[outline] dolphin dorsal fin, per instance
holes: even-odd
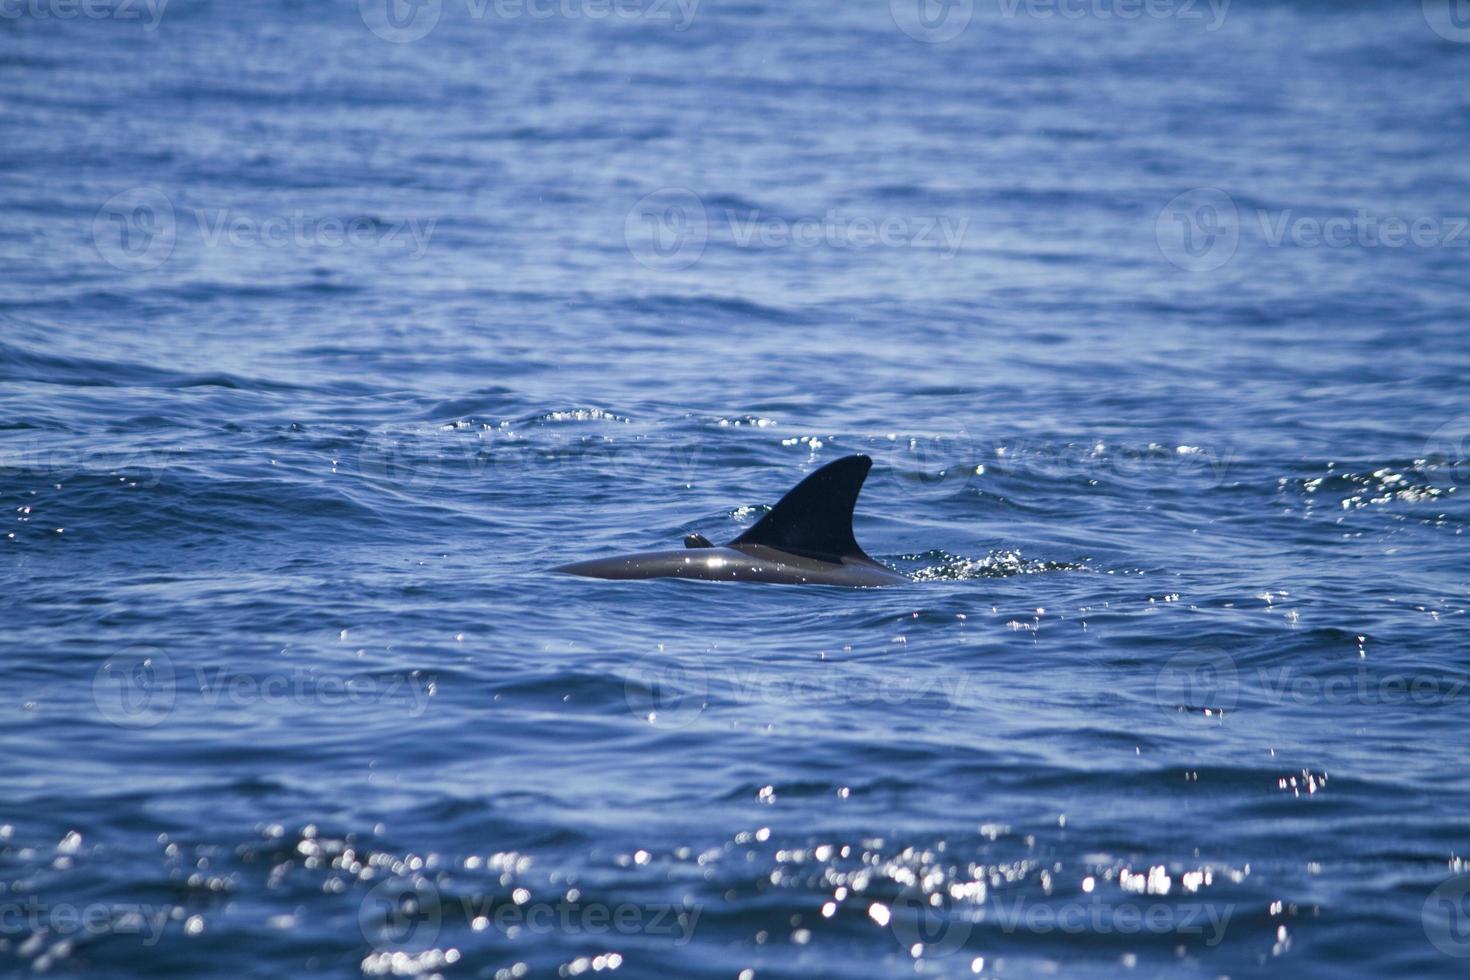
[[[866,455],[852,455],[829,463],[810,474],[785,495],[761,520],[734,540],[730,545],[762,545],[783,551],[834,562],[848,557],[872,562],[855,541],[852,524],[856,501],[873,461]]]

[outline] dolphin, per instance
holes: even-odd
[[[716,546],[700,534],[689,534],[684,540],[685,548],[620,555],[558,566],[552,571],[603,579],[643,579],[665,577],[723,581],[748,581],[784,584],[820,584],[853,587],[873,587],[907,583],[911,580],[868,556],[856,542],[851,524],[857,498],[873,462],[867,455],[852,455],[830,462],[804,478],[752,527],[724,546]]]

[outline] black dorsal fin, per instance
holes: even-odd
[[[730,545],[761,545],[787,552],[834,562],[848,557],[872,562],[856,542],[852,528],[855,503],[873,462],[867,455],[852,455],[829,463],[810,474],[785,495],[761,520],[734,540]]]

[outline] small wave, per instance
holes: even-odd
[[[899,556],[902,561],[927,563],[909,573],[915,581],[937,581],[979,578],[994,578],[1059,571],[1091,571],[1090,566],[1083,562],[1069,562],[1025,558],[1018,549],[994,551],[979,559],[954,555],[941,551],[931,551],[919,554]]]
[[[770,303],[762,303],[738,297],[715,295],[686,296],[661,293],[629,297],[621,303],[641,314],[664,313],[689,317],[711,314],[717,318],[730,317],[734,321],[749,322],[753,321],[792,324],[804,323],[808,318],[798,310]]]
[[[597,408],[562,410],[546,412],[523,420],[527,422],[558,422],[581,421],[606,421],[626,423],[631,422],[630,418]]]
[[[27,382],[76,387],[129,387],[178,388],[214,387],[237,390],[284,391],[297,390],[297,386],[287,383],[243,376],[220,371],[193,374],[138,362],[91,358],[60,352],[40,350],[14,343],[0,343],[0,379],[9,382]]]
[[[1315,500],[1335,503],[1342,510],[1359,509],[1396,503],[1416,503],[1432,501],[1454,491],[1456,487],[1435,482],[1432,474],[1443,465],[1415,459],[1411,462],[1378,466],[1366,472],[1336,469],[1336,464],[1329,463],[1324,474],[1309,478],[1280,478],[1277,485],[1282,492],[1292,487],[1302,493],[1309,507]]]

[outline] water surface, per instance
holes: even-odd
[[[160,15],[59,18],[44,4],[0,21],[0,258],[0,497],[4,497],[0,955],[7,971],[89,976],[924,976],[1460,976],[1467,956],[1465,743],[1470,655],[1464,530],[1470,467],[1465,41],[1434,6],[1263,2],[1163,7],[1153,16],[1040,16],[1036,5],[983,2],[922,21],[902,4],[645,3],[604,19],[575,4],[547,18],[449,0],[397,17],[366,3],[174,1]],[[853,451],[876,459],[856,522],[864,548],[917,580],[885,591],[577,580],[544,571],[566,560],[736,536],[807,471]]]

